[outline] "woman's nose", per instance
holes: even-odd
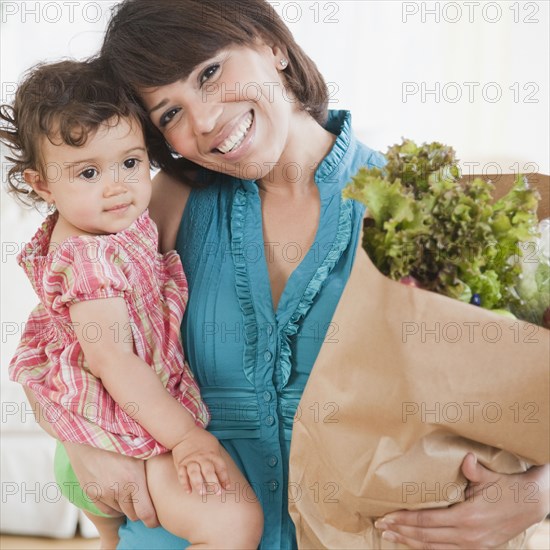
[[[223,107],[220,103],[216,101],[212,95],[205,91],[189,106],[188,117],[195,135],[208,134],[215,130],[219,119],[223,111]]]

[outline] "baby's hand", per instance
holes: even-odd
[[[228,472],[225,461],[221,454],[219,441],[212,435],[204,429],[197,427],[189,432],[184,439],[177,444],[172,450],[173,459],[180,482],[187,493],[191,493],[194,488],[199,494],[203,495],[207,493],[207,488],[213,490],[211,494],[221,494],[221,490],[230,488]]]

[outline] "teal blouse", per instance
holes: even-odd
[[[195,375],[212,418],[208,429],[217,436],[251,484],[263,507],[265,524],[260,549],[296,549],[295,529],[288,513],[288,471],[290,442],[294,418],[301,395],[324,339],[338,341],[338,329],[330,323],[335,309],[351,270],[362,224],[364,206],[356,201],[342,200],[341,191],[361,166],[383,166],[385,157],[358,142],[351,131],[351,114],[346,111],[331,111],[325,128],[337,135],[333,149],[317,168],[315,176],[321,199],[320,222],[314,243],[307,254],[292,243],[270,243],[272,247],[280,246],[284,257],[296,264],[274,312],[263,241],[261,203],[256,182],[219,175],[214,184],[191,192],[179,229],[176,247],[181,256],[188,280],[190,297],[181,329],[186,356]],[[120,528],[120,549],[184,548],[187,543],[160,528],[148,529],[140,522],[128,522]],[[320,404],[319,411],[297,411],[300,415],[317,414],[327,417],[332,411],[331,404]],[[290,497],[294,498],[309,488],[291,488]]]

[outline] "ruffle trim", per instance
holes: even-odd
[[[315,179],[318,184],[330,179],[331,174],[340,167],[344,157],[349,150],[352,138],[351,117],[351,112],[343,110],[341,111],[331,111],[329,121],[326,128],[337,135],[337,137],[331,151],[323,160],[319,165],[315,174]],[[340,177],[334,178],[335,190],[330,186],[332,192],[339,191],[342,185],[348,182],[342,181]],[[321,186],[320,190],[324,189],[325,186]]]
[[[231,218],[231,248],[235,269],[235,288],[244,321],[244,335],[245,343],[243,361],[244,374],[249,382],[253,384],[256,361],[256,346],[258,339],[258,331],[252,297],[243,244],[247,202],[247,192],[242,188],[238,188],[235,193],[233,201]],[[349,244],[352,232],[352,224],[353,200],[341,200],[338,226],[335,240],[330,250],[308,284],[300,300],[296,309],[282,331],[281,338],[281,346],[279,359],[281,372],[281,389],[287,384],[291,371],[291,339],[298,331],[302,320],[309,310],[327,278]]]
[[[244,321],[244,337],[245,341],[243,363],[245,376],[252,385],[254,381],[256,346],[258,339],[258,332],[250,287],[246,261],[244,254],[243,240],[247,203],[246,191],[241,187],[235,193],[232,206],[231,219],[231,249],[235,270],[235,282],[236,292]]]
[[[283,329],[281,336],[280,362],[281,374],[281,388],[284,388],[288,381],[291,371],[291,338],[298,332],[301,322],[311,307],[325,281],[349,244],[352,232],[352,222],[353,200],[341,200],[337,234],[335,240],[329,252],[322,263],[318,268],[306,288],[295,311]]]

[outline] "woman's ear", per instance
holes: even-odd
[[[42,177],[39,172],[33,169],[27,169],[22,173],[26,183],[33,188],[33,189],[46,203],[50,204],[54,204],[55,202],[53,194],[49,188],[46,181]]]
[[[289,63],[288,59],[288,55],[286,49],[281,48],[275,45],[270,47],[274,55],[277,70],[285,70]]]
[[[271,42],[264,41],[262,38],[258,37],[255,40],[255,44],[258,49],[265,49],[268,56],[272,58],[274,64],[277,70],[284,70],[288,65],[288,56],[286,48],[278,46],[278,45]]]

